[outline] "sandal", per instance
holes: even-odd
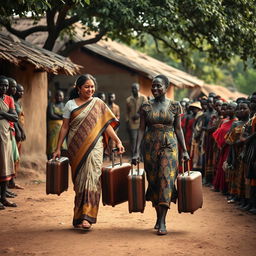
[[[82,224],[81,224],[83,229],[90,229],[91,227],[91,222],[90,224],[87,220],[83,220]]]
[[[82,224],[77,224],[79,225],[74,225],[74,228],[77,229],[82,229],[82,227],[83,229]]]
[[[13,203],[5,199],[6,200],[1,200],[1,203],[4,205],[2,206],[9,207],[17,207],[17,204],[15,203]]]

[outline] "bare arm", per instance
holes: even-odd
[[[8,112],[0,111],[0,116],[2,116],[4,120],[5,118],[7,121],[16,122],[18,121],[18,116],[15,110],[16,109],[10,109]]]
[[[69,119],[64,118],[63,120],[63,124],[62,124],[58,139],[57,147],[54,153],[53,154],[53,158],[55,159],[56,157],[60,157],[61,151],[61,147],[68,132],[69,128]]]
[[[125,150],[123,146],[121,141],[115,132],[112,126],[110,125],[109,124],[106,130],[106,132],[111,139],[116,143],[117,147],[119,150],[118,152],[121,154],[125,152]]]
[[[190,159],[188,154],[186,146],[183,132],[181,126],[181,117],[179,116],[178,115],[175,119],[174,125],[174,129],[178,140],[178,142],[181,147],[183,152],[182,154],[183,160],[187,161],[188,160]]]

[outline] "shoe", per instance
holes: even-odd
[[[4,210],[5,208],[5,207],[0,201],[0,210]]]
[[[1,200],[1,203],[6,207],[17,207],[16,203],[13,203],[5,199],[6,200]]]

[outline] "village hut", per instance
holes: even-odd
[[[193,88],[192,88],[189,96],[191,99],[195,99],[204,96],[208,96],[211,91],[222,98],[227,101],[230,100],[235,100],[240,97],[244,97],[246,98],[249,96],[245,94],[237,91],[238,90],[228,88],[223,86],[210,84],[205,84],[199,87],[197,86]]]
[[[19,83],[24,86],[24,96],[22,103],[25,115],[25,129],[27,138],[23,145],[22,152],[22,165],[33,168],[41,168],[45,166],[46,152],[46,114],[48,91],[48,74],[64,74],[69,76],[73,76],[79,72],[79,67],[73,63],[68,59],[57,54],[38,47],[28,42],[9,35],[7,36],[0,33],[0,74],[5,76],[14,78]]]
[[[128,139],[126,133],[125,121],[126,107],[126,98],[131,95],[131,84],[137,81],[140,85],[140,92],[147,96],[151,96],[151,82],[153,77],[159,74],[165,74],[170,80],[170,86],[167,94],[169,98],[174,99],[174,88],[191,88],[203,85],[203,81],[187,73],[158,60],[118,42],[105,38],[96,43],[87,45],[73,51],[69,54],[69,58],[75,63],[82,66],[81,73],[90,73],[96,77],[98,84],[98,90],[107,93],[114,92],[117,97],[116,103],[121,107],[121,126],[119,130],[119,135],[125,143]],[[67,96],[74,83],[75,79],[72,77],[67,78],[66,76],[58,75],[53,78],[49,84],[49,89],[53,91],[59,89],[63,90]],[[34,44],[42,47],[48,34],[44,32],[38,32],[28,36],[26,39]],[[83,27],[80,23],[76,23],[75,28],[76,33],[71,40],[76,41],[85,40]],[[16,29],[23,30],[31,27],[33,23],[33,19],[18,19]],[[70,39],[65,37],[61,39],[58,39],[52,51],[57,52],[61,51]],[[45,25],[45,19],[41,19],[37,25]]]

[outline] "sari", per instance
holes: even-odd
[[[68,146],[68,151],[72,173],[72,177],[75,193],[75,200],[73,224],[75,226],[80,224],[84,219],[91,223],[96,223],[101,191],[101,184],[100,180],[104,146],[106,147],[108,142],[108,137],[105,132],[106,128],[110,125],[115,129],[119,124],[119,122],[111,111],[103,101],[96,97],[80,106],[72,111],[70,118],[68,138],[67,142]]]
[[[216,142],[218,147],[220,150],[220,154],[217,165],[217,169],[216,173],[214,177],[213,184],[214,188],[223,192],[223,193],[227,192],[228,186],[226,179],[225,173],[223,168],[223,164],[227,159],[229,152],[230,147],[229,146],[226,142],[225,137],[228,133],[234,121],[238,121],[235,117],[234,119],[232,119],[222,123],[222,124],[212,135]]]
[[[8,181],[9,180],[13,177],[15,172],[14,169],[13,153],[12,142],[12,136],[10,128],[10,122],[5,119],[0,119],[0,182]],[[10,108],[9,107],[4,101],[3,99],[0,99],[0,111],[8,112]]]

